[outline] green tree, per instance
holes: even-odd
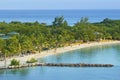
[[[54,21],[53,22],[53,26],[56,27],[66,27],[67,25],[67,21],[65,21],[63,16],[59,17],[55,17]]]
[[[10,66],[16,66],[20,65],[20,61],[16,60],[17,59],[12,59],[11,62]]]

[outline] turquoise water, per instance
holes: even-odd
[[[36,67],[20,69],[12,70],[1,70],[0,73],[0,80],[119,80],[120,72],[120,44],[116,44],[114,45],[110,45],[100,46],[89,48],[85,48],[77,50],[67,52],[63,54],[55,55],[54,55],[40,59],[38,60],[41,62],[46,62],[63,63],[78,63],[82,62],[87,63],[107,63],[114,64],[115,66],[111,68],[83,68],[77,67],[79,68],[69,67]]]

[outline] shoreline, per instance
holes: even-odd
[[[117,44],[118,43],[119,45],[120,41],[107,41],[105,42],[94,42],[79,44],[81,45],[77,44],[73,45],[72,47],[70,46],[65,47],[57,48],[57,50],[55,53],[55,49],[52,49],[47,51],[43,51],[40,53],[33,54],[22,57],[15,57],[8,59],[7,60],[7,67],[9,65],[11,60],[14,59],[21,61],[20,62],[20,64],[25,64],[27,60],[28,60],[32,58],[39,59],[37,58],[42,58],[47,56],[60,54],[71,51],[84,48],[96,46],[108,45],[113,44]],[[0,65],[1,63],[0,67],[4,67],[4,61],[0,61]]]

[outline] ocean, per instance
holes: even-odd
[[[0,80],[119,80],[120,78],[120,44],[112,44],[114,45],[109,45],[97,46],[85,48],[80,49],[67,52],[63,53],[64,54],[53,55],[42,58],[39,59],[39,62],[43,62],[58,63],[91,63],[96,64],[94,63],[105,64],[112,64],[115,66],[113,67],[50,67],[44,66],[24,68],[18,69],[0,70]]]
[[[81,17],[87,17],[89,20],[89,22],[99,22],[106,18],[115,19],[120,19],[120,10],[0,10],[0,21],[10,22],[13,21],[30,22],[34,22],[37,21],[41,23],[47,23],[48,25],[53,23],[51,22],[53,22],[55,17],[60,16],[64,16],[65,20],[67,20],[69,25],[73,25],[77,22],[80,21]]]

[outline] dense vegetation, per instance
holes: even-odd
[[[0,53],[3,57],[6,53],[7,58],[15,55],[28,54],[32,52],[33,51],[37,51],[41,52],[43,50],[47,50],[55,48],[56,49],[59,47],[61,47],[69,45],[72,43],[78,42],[97,41],[101,40],[102,39],[107,39],[120,40],[120,20],[117,20],[105,19],[101,22],[95,23],[89,23],[87,18],[81,18],[81,20],[72,26],[69,26],[66,20],[65,21],[63,17],[56,17],[52,25],[48,25],[44,23],[34,22],[25,22],[13,21],[9,23],[4,22],[0,22]],[[16,32],[18,33],[20,34],[16,34]]]
[[[11,62],[10,66],[16,66],[20,65],[20,61],[16,60],[17,59],[12,59]]]
[[[32,58],[25,63],[34,63],[38,61],[34,58]]]

